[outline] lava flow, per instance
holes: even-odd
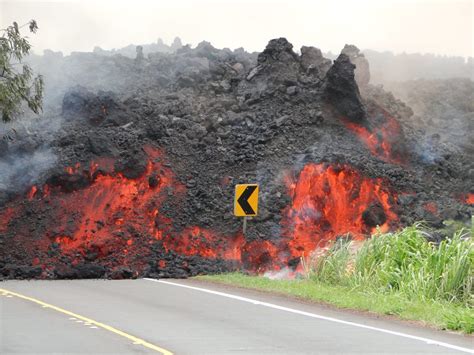
[[[424,204],[424,209],[434,215],[438,215],[439,214],[437,204],[435,202],[431,201]]]
[[[468,193],[465,199],[466,203],[472,205],[474,205],[474,193]]]
[[[0,232],[10,233],[11,237],[7,241],[15,244],[16,250],[22,249],[26,258],[39,259],[44,272],[56,274],[57,277],[82,277],[71,271],[63,272],[85,262],[99,263],[110,270],[127,266],[139,274],[144,274],[151,260],[156,260],[158,267],[165,265],[169,268],[182,267],[186,262],[166,262],[176,258],[176,255],[189,256],[197,256],[209,259],[219,259],[239,262],[242,236],[232,237],[225,237],[196,226],[191,226],[180,231],[176,230],[172,220],[159,211],[164,201],[172,195],[174,203],[179,204],[186,189],[181,183],[176,182],[173,172],[160,162],[161,155],[158,150],[148,147],[144,148],[149,158],[144,175],[134,179],[125,177],[122,173],[114,171],[114,160],[102,159],[91,164],[87,169],[83,169],[79,164],[65,169],[64,175],[56,179],[62,183],[54,186],[48,185],[41,187],[33,186],[26,195],[29,202],[15,201],[0,214]],[[31,225],[23,224],[21,216],[31,216],[32,212],[36,215]]]
[[[347,128],[354,132],[359,138],[369,149],[372,154],[387,162],[399,164],[404,163],[404,160],[395,147],[401,136],[401,128],[399,122],[385,111],[382,110],[377,117],[382,118],[381,122],[371,123],[371,130],[361,125],[347,120],[343,120]]]
[[[307,255],[328,241],[347,234],[357,239],[372,233],[377,225],[385,231],[396,222],[397,218],[391,207],[396,197],[384,187],[381,179],[368,179],[348,165],[307,164],[297,177],[287,179],[287,189],[293,203],[282,211],[282,236],[264,236],[270,239],[256,239],[245,237],[239,232],[226,235],[198,226],[179,227],[163,210],[164,204],[172,202],[175,207],[181,205],[187,188],[177,181],[171,169],[161,163],[162,156],[158,150],[148,147],[146,151],[149,157],[145,172],[137,178],[129,178],[114,170],[114,160],[100,159],[84,169],[79,165],[65,169],[64,176],[57,179],[62,184],[33,186],[26,195],[28,202],[16,201],[1,213],[0,232],[11,235],[6,239],[7,247],[23,253],[19,258],[30,260],[29,265],[36,267],[34,277],[54,277],[63,278],[112,276],[117,269],[129,268],[129,275],[155,275],[159,277],[176,277],[241,268],[256,272],[297,267],[301,256]],[[99,265],[104,270],[89,272],[86,265]],[[27,217],[31,224],[23,223]]]
[[[386,231],[397,222],[397,216],[391,207],[397,197],[387,189],[381,179],[370,179],[361,175],[358,171],[346,165],[307,164],[297,178],[287,178],[287,184],[292,203],[285,212],[284,224],[289,240],[288,244],[293,257],[305,255],[319,247],[324,246],[329,240],[333,240],[340,236],[349,235],[355,239],[360,239],[375,231],[377,225],[382,231]]]

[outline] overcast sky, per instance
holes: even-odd
[[[38,22],[39,32],[31,37],[35,52],[40,53],[47,48],[68,53],[72,51],[91,51],[96,44],[105,49],[117,48],[132,44],[154,43],[160,37],[169,44],[175,36],[181,37],[182,41],[194,45],[203,40],[210,41],[215,47],[244,48],[251,51],[262,51],[269,39],[284,36],[298,49],[303,45],[312,45],[337,54],[345,43],[355,44],[362,49],[388,50],[397,53],[405,51],[463,56],[474,56],[473,45],[473,0],[290,0],[284,1],[272,0],[73,0],[0,0],[0,23],[2,28],[14,21],[24,23],[33,17]]]

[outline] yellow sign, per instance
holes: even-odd
[[[258,196],[259,188],[258,184],[239,184],[235,186],[234,211],[234,215],[239,217],[252,216],[256,216],[258,211]]]

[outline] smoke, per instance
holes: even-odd
[[[285,267],[280,270],[276,271],[273,270],[265,272],[263,276],[272,280],[286,280],[293,279],[295,274],[295,272],[289,268]]]
[[[283,34],[292,39],[297,47],[303,44],[314,44],[316,38],[320,47],[336,51],[348,42],[357,43],[363,47],[400,52],[405,51],[413,52],[418,51],[467,56],[472,54],[472,1],[466,0],[380,1],[372,0],[356,1],[345,0],[337,2],[301,0],[291,5],[282,0],[239,0],[231,1],[201,0],[198,7],[192,0],[159,1],[145,0],[103,0],[99,1],[85,0],[78,1],[64,0],[47,1],[41,0],[2,0],[0,21],[8,24],[14,21],[23,22],[35,17],[41,29],[34,39],[35,50],[50,48],[67,52],[90,50],[97,45],[103,48],[119,48],[131,43],[144,43],[159,36],[169,42],[178,35],[188,43],[196,44],[204,38],[219,46],[245,47],[250,50],[258,50],[263,47],[268,39]],[[420,16],[406,16],[412,14],[422,14],[424,28],[420,29]],[[368,28],[378,30],[367,32]],[[399,25],[403,17],[403,26]]]
[[[105,70],[107,58],[92,53],[82,54],[74,54],[65,58],[62,53],[46,50],[43,56],[33,54],[25,58],[24,62],[31,66],[35,74],[43,76],[45,84],[43,103],[43,112],[39,115],[33,114],[27,107],[23,107],[23,113],[12,122],[6,123],[0,122],[0,195],[5,196],[9,193],[18,193],[37,183],[39,178],[58,162],[58,157],[52,147],[53,143],[64,134],[63,126],[66,122],[62,114],[62,104],[64,95],[70,88],[79,84],[94,91],[117,88],[117,81],[123,81],[123,75]],[[95,69],[93,72],[87,68],[92,65]]]
[[[385,86],[399,99],[405,103],[412,109],[414,114],[410,117],[403,117],[404,131],[417,135],[414,149],[424,162],[432,163],[438,160],[448,152],[456,155],[463,151],[474,152],[474,142],[470,134],[474,128],[474,82],[466,78],[449,78],[451,79],[412,80],[401,82],[386,82]]]
[[[18,191],[34,184],[45,171],[53,167],[57,160],[56,155],[52,152],[51,148],[46,147],[42,147],[32,152],[29,152],[10,154],[0,160],[0,190],[9,191]]]
[[[44,101],[45,111],[40,115],[36,115],[24,108],[24,113],[11,122],[7,123],[0,123],[0,195],[7,193],[19,193],[37,183],[39,178],[49,169],[55,166],[58,159],[56,154],[50,146],[57,132],[61,129],[63,122],[62,117],[54,110],[50,107],[51,99],[46,95]]]
[[[418,79],[436,79],[459,78],[469,78],[474,81],[474,61],[471,56],[466,61],[464,57],[456,56],[444,56],[429,54],[412,53],[394,54],[391,52],[380,52],[373,50],[367,49],[362,52],[370,63],[371,79],[371,84],[386,84],[392,82],[400,82]]]

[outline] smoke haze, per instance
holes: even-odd
[[[302,45],[315,45],[323,50],[338,53],[345,43],[355,43],[361,48],[399,52],[416,52],[467,57],[473,55],[473,2],[469,0],[427,0],[405,1],[401,0],[327,1],[311,1],[307,0],[293,1],[265,0],[255,1],[245,0],[223,1],[212,0],[192,1],[188,0],[166,1],[129,0],[73,1],[0,0],[0,23],[3,28],[14,20],[21,24],[33,18],[37,20],[40,28],[37,34],[31,38],[36,54],[47,48],[62,51],[66,54],[72,51],[91,51],[96,45],[105,49],[118,48],[131,44],[150,43],[160,37],[169,44],[178,35],[184,42],[194,45],[205,39],[217,47],[243,47],[249,51],[260,51],[270,38],[285,36],[298,48]]]

